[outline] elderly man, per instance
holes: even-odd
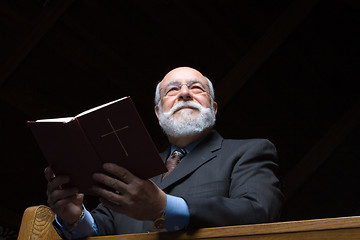
[[[49,182],[47,190],[49,205],[56,214],[55,227],[63,238],[78,238],[86,236],[109,235],[155,231],[171,231],[207,227],[268,222],[276,220],[279,214],[284,197],[279,189],[279,182],[276,176],[277,166],[274,162],[276,155],[275,147],[268,141],[263,139],[237,140],[223,139],[213,128],[217,110],[212,83],[197,70],[186,67],[180,67],[169,72],[157,86],[155,100],[155,112],[161,126],[172,146],[161,155],[168,165],[173,165],[167,174],[147,180],[142,180],[120,166],[109,163],[103,166],[105,173],[95,173],[93,179],[101,184],[92,189],[100,196],[101,204],[90,213],[83,206],[83,194],[72,188],[67,189],[60,186],[70,181],[67,176],[55,176],[50,168],[45,169],[45,175]]]

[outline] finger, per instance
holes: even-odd
[[[70,182],[70,178],[67,176],[59,176],[55,177],[50,181],[48,183],[47,189],[50,193],[56,190],[61,189],[61,185],[65,184],[69,182]]]
[[[115,201],[120,201],[119,197],[122,196],[123,196],[121,192],[116,190],[114,191],[98,186],[94,185],[91,189],[95,194],[101,197],[108,198],[106,199],[111,199]]]
[[[134,178],[138,178],[126,169],[116,164],[112,163],[106,163],[102,165],[104,170],[120,179],[122,181],[126,183],[130,183]]]
[[[49,205],[54,212],[58,212],[56,211],[65,208],[63,207],[70,203],[74,203],[75,202],[79,204],[79,205],[82,204],[83,199],[83,195],[79,194],[74,194],[76,195],[73,195],[63,199],[61,199],[55,203],[51,205],[49,203]]]
[[[51,167],[49,166],[45,168],[44,173],[45,177],[47,181],[51,181],[51,179],[55,177],[55,174],[53,172]]]
[[[70,198],[77,195],[78,193],[78,189],[76,188],[68,188],[70,189],[60,190],[56,190],[48,194],[48,204],[51,205],[49,206],[54,205],[61,200],[68,198]]]
[[[116,193],[103,188],[97,186],[93,186],[92,190],[99,196],[100,196],[100,199],[106,199],[106,200],[111,202],[117,205],[123,204],[125,199],[123,195],[119,194]]]
[[[80,205],[84,204],[83,203],[84,194],[78,193],[75,194],[63,199],[60,199],[56,204],[63,207],[66,204],[70,203]]]
[[[121,202],[114,202],[111,200],[106,199],[104,198],[100,198],[100,202],[105,206],[115,212],[123,214],[126,214],[125,205],[120,203]]]
[[[115,191],[124,192],[126,188],[126,184],[123,182],[119,180],[109,176],[105,174],[99,173],[94,173],[93,175],[93,179],[97,182],[102,184],[114,190]]]

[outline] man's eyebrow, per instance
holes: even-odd
[[[182,82],[181,80],[172,80],[166,85],[177,84],[178,84]],[[193,79],[189,81],[190,84],[190,82],[194,83],[198,83],[203,84],[197,79]]]

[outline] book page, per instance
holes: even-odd
[[[74,117],[65,117],[61,118],[45,119],[36,120],[35,122],[60,122],[67,123],[75,119],[76,118],[84,115],[97,110],[101,108],[105,107],[114,103],[122,100],[129,97],[124,97],[107,103],[90,109],[83,112],[79,114]]]
[[[97,110],[101,108],[105,107],[114,103],[122,100],[128,97],[123,97],[125,98],[118,99],[105,104],[101,105],[85,111],[75,116],[75,118],[78,117],[82,116],[89,113]]]
[[[66,117],[65,118],[61,118],[47,119],[43,119],[37,120],[34,122],[61,122],[66,123],[71,121],[75,118],[71,117]]]

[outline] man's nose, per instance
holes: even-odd
[[[179,98],[184,100],[188,100],[192,99],[192,93],[188,86],[184,84],[184,85],[181,86],[179,94]]]

